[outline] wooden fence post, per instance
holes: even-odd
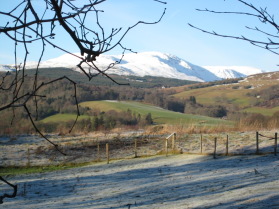
[[[168,156],[168,139],[165,139],[165,145],[166,157]]]
[[[229,136],[227,134],[226,147],[226,156],[228,156],[229,152]]]
[[[259,154],[259,134],[260,133],[256,132],[256,154]]]
[[[109,143],[106,143],[106,150],[107,160],[107,164],[109,164],[110,157],[109,152]]]
[[[30,160],[30,149],[28,147],[27,154],[27,158],[28,162],[27,163],[27,167],[30,167],[30,163],[31,165]]]
[[[275,138],[274,151],[274,155],[277,156],[277,131],[275,134]]]
[[[97,146],[97,161],[100,161],[100,143],[98,143]]]
[[[213,158],[216,159],[216,155],[217,145],[217,137],[215,137],[214,142],[214,153]]]
[[[200,140],[200,152],[202,155],[203,151],[203,137],[201,133]]]
[[[177,133],[174,133],[172,139],[172,150],[174,153],[175,148],[176,134]]]
[[[135,146],[134,147],[135,151],[134,149],[135,154],[135,158],[139,157],[137,155],[137,139],[135,139]]]

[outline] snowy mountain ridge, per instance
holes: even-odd
[[[115,67],[107,71],[108,74],[128,75],[139,76],[151,76],[173,78],[184,80],[201,81],[199,82],[208,81],[212,81],[230,78],[245,77],[254,74],[262,73],[263,71],[259,69],[250,67],[234,66],[230,67],[226,66],[206,66],[202,67],[186,61],[176,56],[170,54],[158,52],[144,52],[140,53],[126,53],[120,64],[115,65]],[[75,70],[79,70],[76,66],[81,60],[77,57],[73,56],[69,54],[65,54],[56,58],[40,62],[40,68],[50,68],[61,67],[70,68]],[[97,60],[96,64],[101,69],[105,69],[110,64],[120,59],[122,55],[101,55]],[[9,67],[12,69],[12,65],[0,65],[0,71],[7,71]],[[36,67],[37,63],[35,62],[28,62],[26,66],[30,69]],[[77,52],[76,56],[81,56]],[[84,66],[85,70],[86,66]]]
[[[0,73],[1,71],[4,72],[2,71],[6,72],[10,71],[14,71],[11,65],[1,65],[0,63]]]
[[[246,66],[202,66],[213,73],[219,77],[224,78],[244,77],[255,74],[264,73],[264,71],[260,69],[252,67]]]

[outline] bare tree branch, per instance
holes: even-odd
[[[16,109],[21,108],[26,114],[37,133],[54,146],[57,151],[64,155],[66,155],[59,146],[48,139],[39,129],[36,124],[40,99],[47,96],[39,93],[43,88],[66,79],[73,86],[74,92],[73,96],[76,107],[76,118],[70,130],[71,131],[76,123],[80,114],[77,96],[77,83],[73,80],[66,76],[59,77],[46,82],[40,82],[40,65],[46,50],[46,45],[51,46],[78,58],[77,66],[90,80],[100,74],[120,85],[128,85],[119,83],[107,74],[108,70],[114,67],[121,62],[126,51],[134,52],[121,44],[127,34],[134,28],[141,24],[156,24],[160,22],[165,14],[165,8],[159,18],[155,21],[139,21],[125,30],[121,28],[112,29],[107,33],[104,26],[100,22],[99,14],[104,11],[97,8],[107,0],[86,0],[82,5],[80,1],[64,0],[45,0],[39,1],[40,5],[40,9],[37,8],[34,1],[30,0],[20,0],[15,2],[11,1],[15,5],[8,11],[0,10],[0,38],[2,34],[14,42],[14,62],[15,72],[2,73],[0,76],[0,93],[6,93],[12,95],[9,100],[0,103],[0,112],[11,108],[13,112],[12,124],[16,115]],[[100,68],[96,63],[97,57],[117,47],[123,50],[121,58],[105,67]],[[37,65],[35,71],[35,75],[28,75],[26,70],[32,43],[36,43],[41,47]],[[66,48],[55,42],[55,38],[59,30],[63,30],[71,39],[72,43],[76,45],[80,51],[80,56],[72,53]],[[3,203],[4,198],[15,198],[17,191],[17,186],[10,183],[0,176],[0,180],[13,188],[13,194],[0,196],[0,203]],[[161,4],[166,4],[166,1],[154,0],[149,1]],[[95,21],[94,25],[88,24],[89,19],[95,17]],[[18,61],[18,57],[23,57],[23,61]],[[32,83],[25,83],[31,79]]]
[[[8,185],[13,189],[13,193],[12,194],[8,194],[4,193],[3,195],[0,195],[0,204],[3,204],[3,200],[6,198],[15,198],[17,194],[17,185],[14,185],[9,182],[6,180],[1,176],[0,177],[0,181],[1,181]]]
[[[246,41],[256,46],[267,50],[275,54],[279,55],[279,35],[278,37],[279,29],[279,25],[276,21],[273,14],[272,16],[267,10],[267,8],[257,7],[250,3],[247,3],[247,1],[239,0],[235,0],[247,7],[247,8],[251,10],[251,12],[236,12],[218,11],[206,9],[197,9],[197,11],[206,12],[217,14],[228,14],[245,16],[249,16],[255,18],[262,24],[268,25],[269,26],[274,29],[274,33],[273,34],[257,27],[245,26],[249,30],[255,31],[257,33],[263,34],[265,35],[267,40],[260,40],[247,37],[243,35],[237,36],[224,34],[213,31],[206,30],[196,26],[189,24],[189,26],[196,29],[208,34],[225,38],[229,38],[241,40]]]

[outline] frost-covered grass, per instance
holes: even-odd
[[[109,143],[110,149],[110,160],[125,159],[131,159],[135,157],[135,141],[137,141],[137,156],[140,157],[146,156],[165,155],[165,151],[166,137],[171,133],[179,130],[172,127],[167,127],[169,132],[165,133],[147,132],[136,131],[116,133],[98,133],[85,135],[69,136],[59,136],[55,135],[49,136],[50,140],[59,145],[59,147],[67,155],[65,156],[60,153],[51,145],[45,140],[37,136],[19,136],[13,139],[5,138],[0,138],[0,163],[2,167],[43,167],[46,169],[51,166],[69,166],[85,163],[94,163],[102,161],[106,162],[107,158],[106,151],[106,144]],[[214,141],[217,137],[217,155],[224,155],[226,152],[226,147],[227,135],[229,138],[228,150],[230,155],[248,155],[256,153],[256,132],[235,132],[225,133],[189,134],[177,132],[174,149],[174,153],[182,153],[201,154],[201,136],[203,140],[202,143],[203,147],[202,154],[212,155],[214,151]],[[261,154],[274,153],[274,141],[264,137],[259,137],[259,150]],[[269,137],[275,137],[274,131],[261,131],[260,133]],[[172,136],[168,142],[168,152],[172,153]]]
[[[102,164],[47,173],[9,177],[8,180],[19,185],[18,196],[14,199],[5,199],[4,207],[12,209],[59,208],[90,208],[94,209],[117,208],[157,208],[167,209],[172,208],[178,209],[193,208],[279,208],[279,158],[272,155],[260,156],[245,156],[219,157],[215,160],[210,156],[188,155],[177,155],[167,157],[161,156],[115,161],[111,164]]]
[[[200,134],[177,135],[176,148],[183,148],[184,153],[190,152],[196,154],[158,155],[151,157],[134,158],[134,148],[133,143],[129,143],[129,139],[140,137],[142,133],[121,135],[116,134],[106,135],[92,135],[71,137],[67,136],[63,137],[51,136],[52,141],[58,143],[69,156],[64,156],[58,153],[46,142],[35,136],[18,137],[12,140],[6,139],[1,140],[0,148],[1,164],[6,163],[12,166],[17,164],[25,166],[30,162],[31,168],[25,167],[17,170],[8,168],[2,169],[0,173],[13,183],[18,184],[19,188],[18,196],[14,199],[5,199],[4,207],[13,209],[62,208],[130,208],[161,208],[165,209],[176,208],[279,208],[279,156],[269,155],[255,155],[255,133],[251,132],[243,133],[242,132],[230,133],[229,152],[235,154],[240,153],[249,155],[228,156],[218,155],[216,160],[212,156],[214,138],[218,137],[217,154],[225,153],[226,133],[213,133],[203,134],[203,155],[200,155]],[[92,162],[96,156],[96,148],[94,144],[98,138],[100,142],[106,141],[107,136],[121,144],[125,143],[128,148],[121,147],[112,149],[111,156],[114,160],[107,164],[105,160],[101,162]],[[164,150],[164,140],[145,136],[143,144],[139,145],[139,156],[150,152],[155,155],[157,151]],[[273,141],[260,137],[260,152],[273,152]],[[11,191],[0,183],[0,193]],[[267,136],[274,136],[274,132],[260,132]],[[84,162],[83,166],[79,163],[74,165],[74,162]],[[30,155],[27,155],[27,149],[30,149]],[[129,159],[122,157],[126,154]]]

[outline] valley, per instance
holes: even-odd
[[[65,75],[77,83],[76,89],[68,80],[53,84],[37,92],[43,96],[37,99],[38,109],[32,101],[28,103],[32,109],[31,114],[39,131],[56,146],[54,146],[38,135],[24,111],[18,108],[15,112],[3,111],[0,126],[0,159],[1,163],[0,174],[19,185],[18,196],[12,201],[8,200],[4,203],[10,208],[17,208],[18,204],[23,204],[23,208],[41,208],[48,207],[67,208],[74,199],[76,206],[93,208],[112,207],[126,208],[130,207],[145,208],[149,206],[164,208],[174,207],[178,208],[206,206],[224,208],[228,205],[243,207],[277,207],[277,196],[271,191],[278,190],[276,174],[278,157],[274,155],[274,141],[264,137],[273,138],[279,125],[279,95],[277,94],[279,86],[279,72],[252,75],[245,78],[238,78],[206,82],[198,82],[168,78],[147,76],[143,77],[111,75],[116,80],[130,85],[118,85],[101,76],[92,81],[88,81],[78,72],[65,68],[43,69],[39,82],[46,82],[54,77]],[[256,133],[260,129],[259,152],[256,156]],[[30,80],[34,75],[34,70],[29,70],[26,79],[26,89]],[[9,94],[0,95],[2,105],[11,98]],[[193,181],[200,186],[193,190]],[[226,199],[219,198],[220,194],[226,196]],[[216,152],[214,155],[214,144],[216,140]],[[58,153],[57,148],[66,155]],[[197,201],[202,195],[203,201]],[[244,198],[239,198],[240,192]],[[144,180],[145,186],[141,187]],[[92,191],[96,192],[93,196]]]
[[[0,204],[9,209],[174,209],[208,209],[279,208],[279,154],[278,139],[279,117],[279,75],[278,66],[279,44],[278,0],[264,1],[241,0],[229,1],[175,1],[161,0],[127,1],[87,0],[83,1],[67,0],[21,0],[1,2],[0,15]]]
[[[77,105],[73,97],[74,89],[70,82],[64,81],[41,90],[41,95],[48,93],[48,97],[39,99],[38,119],[36,123],[43,132],[55,132],[66,133],[71,127],[76,119],[78,106],[80,114],[74,132],[88,132],[106,129],[110,130],[119,127],[128,126],[140,128],[146,125],[185,125],[203,128],[208,127],[215,127],[221,124],[225,127],[236,130],[240,128],[250,130],[262,128],[272,129],[277,127],[279,120],[276,114],[279,104],[279,98],[277,91],[279,84],[279,73],[273,72],[253,75],[243,79],[230,79],[218,81],[201,83],[158,77],[134,77],[116,76],[115,79],[122,79],[118,82],[131,82],[129,86],[119,86],[102,77],[96,79],[97,83],[87,81],[80,73],[63,68],[54,68],[50,70],[43,69],[42,81],[46,81],[54,76],[65,75],[77,82]],[[32,133],[32,126],[24,114],[18,109],[17,119],[14,123],[17,129],[8,128],[13,113],[6,112],[4,116],[7,120],[0,125],[2,134]],[[2,106],[10,95],[1,95]],[[147,122],[146,118],[149,113],[152,121]],[[33,71],[29,70],[29,75],[31,79]],[[31,114],[35,115],[35,111]]]

